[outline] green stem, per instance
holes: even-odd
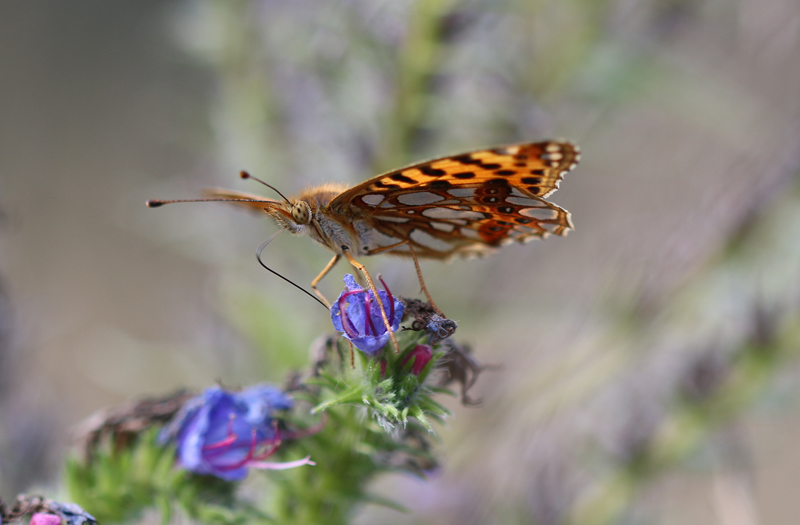
[[[411,152],[413,138],[423,125],[431,103],[429,89],[432,76],[439,71],[443,60],[446,44],[440,37],[443,18],[451,12],[458,0],[419,0],[413,6],[408,28],[408,36],[398,58],[396,93],[393,110],[385,124],[385,148],[376,163],[376,171],[394,168],[408,162],[408,157]]]

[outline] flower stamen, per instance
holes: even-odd
[[[370,335],[369,330],[371,327],[373,336],[378,334],[378,333],[371,316],[371,299],[369,291],[364,291],[365,295],[365,306],[366,316],[365,331],[365,335]]]
[[[338,303],[342,326],[346,334],[351,338],[358,337],[358,333],[355,327],[347,316],[346,312],[347,298],[348,297],[361,291],[344,292],[339,298]]]
[[[251,432],[251,439],[250,446],[248,452],[244,458],[238,462],[232,464],[224,465],[218,465],[217,468],[221,470],[234,470],[246,466],[249,462],[253,460],[254,453],[256,449],[257,445],[257,431],[254,427]]]
[[[217,442],[203,446],[201,450],[204,452],[208,452],[212,455],[224,453],[235,443],[239,436],[233,431],[233,426],[236,415],[232,413],[229,418],[228,427],[226,433],[226,438]]]
[[[389,299],[390,308],[390,312],[389,319],[394,319],[395,306],[394,305],[394,299],[388,287],[380,275],[377,276],[387,294]]]

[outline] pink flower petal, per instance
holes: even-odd
[[[34,513],[31,519],[30,525],[61,525],[62,521],[60,517],[56,515],[52,514],[40,513]]]

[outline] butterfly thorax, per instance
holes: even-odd
[[[330,205],[331,201],[345,190],[347,186],[336,184],[329,184],[305,190],[293,203],[305,202],[311,213],[311,219],[308,224],[294,222],[286,228],[293,233],[300,234],[306,234],[314,240],[338,254],[342,254],[345,246],[351,253],[362,256],[365,252],[361,248],[359,240],[359,231],[364,231],[363,220],[360,213],[354,213],[346,214]]]

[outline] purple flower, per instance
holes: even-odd
[[[352,275],[346,274],[344,278],[346,289],[331,308],[331,318],[335,329],[344,333],[344,337],[351,341],[359,350],[371,356],[376,355],[386,344],[390,340],[390,335],[386,328],[377,302],[374,293],[359,286]],[[384,306],[386,315],[390,322],[392,331],[396,331],[403,316],[404,307],[403,303],[393,297],[381,278],[385,291],[378,291],[379,296]]]
[[[96,519],[85,511],[78,505],[73,503],[63,503],[55,501],[47,501],[47,510],[55,514],[57,521],[45,516],[52,516],[53,514],[48,515],[42,513],[38,513],[40,521],[34,522],[32,517],[31,525],[40,525],[61,524],[63,519],[64,525],[97,525]],[[38,516],[35,513],[34,518]]]
[[[167,430],[177,443],[177,459],[180,466],[195,473],[215,476],[230,481],[245,479],[249,468],[270,469],[285,469],[312,463],[308,457],[301,460],[285,463],[268,463],[263,461],[277,450],[281,440],[277,422],[272,416],[275,410],[286,410],[292,407],[293,400],[274,386],[257,385],[238,392],[230,392],[218,387],[209,388],[204,393],[189,400]]]
[[[419,375],[430,361],[433,355],[431,346],[425,345],[416,345],[414,349],[403,359],[402,364],[404,365],[413,358],[413,362],[409,371],[415,375]]]

